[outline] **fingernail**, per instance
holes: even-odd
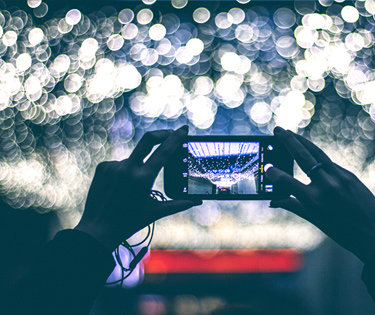
[[[282,132],[285,132],[285,130],[281,127],[278,126],[274,128],[274,134],[278,134]]]

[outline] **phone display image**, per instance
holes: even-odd
[[[188,136],[178,149],[165,167],[164,174],[164,188],[168,196],[175,199],[192,198],[206,199],[233,200],[239,199],[248,200],[254,199],[265,200],[275,198],[279,192],[275,191],[273,185],[264,174],[271,167],[275,166],[291,174],[293,173],[293,160],[284,147],[272,136],[214,136]]]
[[[254,194],[258,193],[259,187],[259,168],[260,146],[260,142],[187,142],[188,156],[188,190],[189,194]]]

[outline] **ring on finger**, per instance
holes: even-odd
[[[322,167],[323,165],[322,163],[318,163],[313,166],[312,167],[306,174],[308,177],[311,177],[313,173],[314,172],[318,169]]]

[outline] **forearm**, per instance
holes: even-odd
[[[92,237],[80,231],[72,230],[66,230],[58,233],[52,241],[46,246],[31,270],[27,277],[20,282],[13,291],[11,296],[12,306],[12,314],[23,313],[27,309],[26,313],[41,314],[88,314],[95,299],[100,289],[102,288],[115,265],[114,261],[109,250]],[[14,312],[17,308],[18,312]]]
[[[366,285],[367,288],[369,293],[374,301],[375,303],[375,258],[366,263],[364,266],[364,268],[362,274],[362,279]]]

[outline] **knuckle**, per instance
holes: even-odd
[[[326,186],[326,193],[332,195],[338,195],[342,191],[342,187],[341,183],[336,180],[330,180]]]
[[[290,142],[294,137],[295,139],[295,136],[289,132],[285,131],[287,132],[284,132],[280,133],[279,138],[282,139],[283,142]]]
[[[306,150],[300,150],[298,153],[300,159],[305,161],[310,160],[311,160],[311,154]],[[316,163],[315,161],[314,166]]]
[[[106,161],[102,161],[104,162],[100,162],[97,166],[96,169],[96,173],[101,173],[105,172],[108,167],[108,164],[111,162]]]
[[[147,140],[151,140],[153,136],[153,133],[151,131],[147,131],[143,136],[143,139],[149,141]]]

